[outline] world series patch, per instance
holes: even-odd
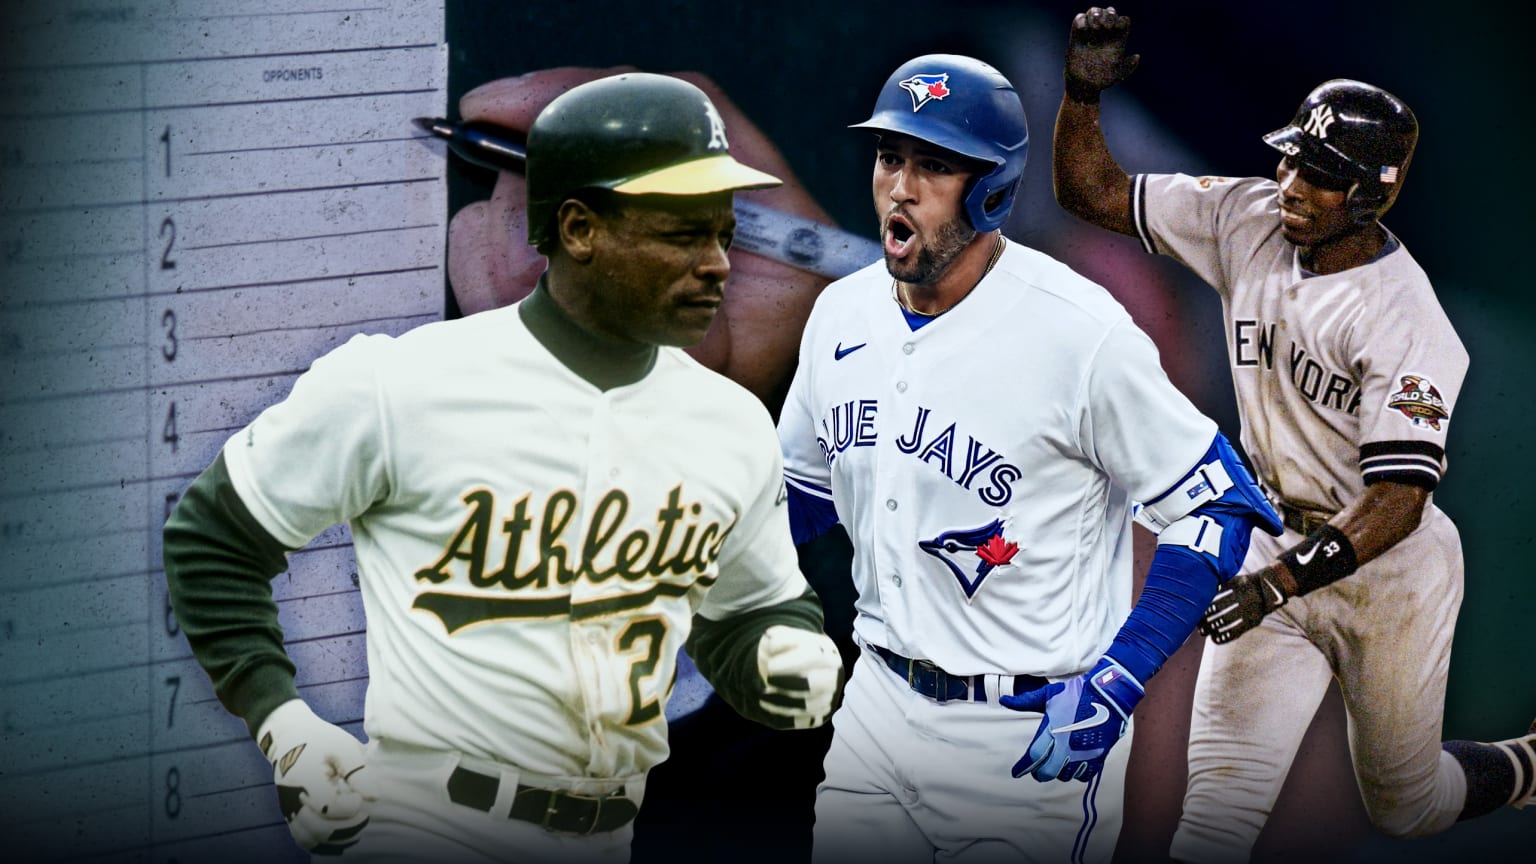
[[[1403,374],[1400,379],[1400,389],[1388,398],[1385,409],[1400,411],[1415,427],[1426,427],[1435,431],[1443,431],[1441,422],[1449,419],[1448,409],[1439,391],[1427,377]]]

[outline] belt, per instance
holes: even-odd
[[[997,691],[1003,695],[1013,695],[1042,687],[1049,683],[1046,678],[1034,675],[953,675],[925,660],[916,660],[904,657],[877,645],[869,644],[870,648],[883,659],[890,669],[905,680],[913,691],[942,703],[961,699],[977,702],[986,702],[986,678],[996,678],[998,682]]]
[[[638,808],[621,790],[604,796],[592,796],[528,786],[519,784],[509,814],[510,818],[537,824],[548,831],[582,835],[607,832],[620,828],[635,818]],[[490,812],[495,803],[500,782],[499,778],[462,767],[456,767],[446,782],[450,801],[485,812]]]
[[[1304,535],[1310,535],[1329,521],[1334,514],[1294,507],[1282,502],[1277,508],[1280,512],[1284,526]]]

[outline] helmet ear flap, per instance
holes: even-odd
[[[967,219],[974,229],[983,233],[1000,228],[1009,215],[1018,192],[1022,185],[1022,165],[1017,173],[1008,170],[1008,166],[1000,165],[990,172],[973,179],[964,201]]]

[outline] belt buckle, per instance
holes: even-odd
[[[549,800],[544,817],[540,824],[541,828],[552,833],[563,833],[583,836],[591,834],[599,823],[599,818],[604,800],[600,797],[589,796],[549,790]],[[562,800],[573,802],[592,802],[592,809],[589,822],[586,814],[578,814],[574,816],[577,826],[574,830],[565,826],[556,826],[552,824],[561,811],[559,806]]]
[[[540,823],[541,830],[552,831],[557,829],[552,828],[551,823],[559,811],[558,803],[559,797],[557,791],[552,790],[543,790],[548,797],[544,816]]]
[[[919,679],[917,674],[919,670],[932,675],[940,671],[936,666],[929,661],[920,659],[910,659],[908,662],[908,683],[915,688]]]

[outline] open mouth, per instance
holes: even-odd
[[[909,223],[902,217],[894,215],[888,219],[884,240],[884,251],[888,256],[896,258],[904,257],[910,249],[915,237],[915,231]]]

